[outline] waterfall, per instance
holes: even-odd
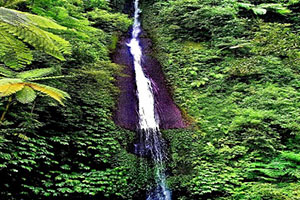
[[[161,135],[159,128],[159,119],[155,109],[155,101],[153,93],[152,82],[145,76],[142,66],[142,49],[140,45],[139,35],[141,31],[141,25],[139,19],[139,13],[141,12],[138,5],[140,1],[135,0],[134,5],[135,10],[134,15],[134,21],[131,39],[128,45],[130,48],[130,52],[133,57],[134,61],[134,67],[136,80],[138,104],[138,116],[139,114],[138,133],[139,140],[138,144],[135,144],[135,153],[140,156],[148,156],[152,158],[155,164],[155,174],[156,188],[152,191],[150,191],[147,197],[147,200],[171,200],[171,195],[169,191],[166,186],[166,178],[164,165],[163,163],[166,157],[164,149],[165,149],[165,143]]]

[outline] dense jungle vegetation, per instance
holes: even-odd
[[[168,185],[172,192],[173,199],[184,200],[198,199],[239,200],[300,200],[300,36],[300,0],[142,0],[142,13],[143,27],[153,43],[153,55],[160,61],[175,102],[180,107],[189,125],[185,129],[163,130],[163,136],[168,142]],[[0,199],[139,199],[145,199],[145,193],[153,183],[151,162],[128,152],[128,146],[132,145],[135,133],[116,126],[112,120],[119,92],[116,83],[116,76],[122,76],[122,66],[112,63],[110,56],[116,48],[120,37],[128,32],[132,22],[128,9],[128,0],[0,0]]]

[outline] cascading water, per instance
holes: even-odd
[[[164,141],[161,136],[159,128],[159,119],[155,109],[155,103],[151,81],[145,76],[142,66],[142,49],[139,42],[139,35],[141,31],[141,25],[139,20],[139,16],[140,10],[138,6],[139,1],[135,0],[134,5],[135,10],[134,15],[134,22],[132,34],[131,39],[128,45],[130,48],[130,52],[133,57],[134,61],[134,67],[136,80],[138,103],[138,112],[139,118],[138,131],[139,143],[135,145],[135,154],[142,156],[150,156],[154,160],[155,166],[155,173],[156,187],[151,193],[150,191],[147,197],[147,200],[171,200],[171,195],[169,191],[166,186],[166,178],[164,166],[163,162],[165,159],[165,150],[164,152],[165,145]]]

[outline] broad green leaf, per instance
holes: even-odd
[[[27,86],[24,87],[24,88],[16,93],[16,99],[20,102],[24,104],[30,103],[34,101],[36,97],[36,93],[31,87]]]

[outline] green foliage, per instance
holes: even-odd
[[[32,88],[28,86],[24,86],[24,88],[16,93],[16,99],[20,102],[24,104],[30,103],[34,101],[36,97],[36,93],[35,92]]]
[[[300,161],[300,156],[299,152],[298,154],[291,152],[282,152],[282,154],[281,154],[283,158],[294,162],[299,163]]]
[[[62,29],[54,29],[39,19],[39,26],[54,34],[67,40],[72,48],[71,54],[65,56],[66,61],[63,63],[39,51],[32,51],[34,60],[28,67],[28,71],[10,70],[4,66],[0,66],[0,75],[4,78],[30,83],[30,88],[35,89],[42,93],[51,88],[34,82],[38,81],[66,91],[73,98],[66,101],[66,106],[62,108],[48,98],[38,98],[33,102],[29,103],[33,98],[32,90],[25,86],[16,95],[17,99],[28,104],[22,106],[14,101],[10,102],[10,109],[1,125],[0,136],[0,158],[1,168],[0,173],[3,178],[0,184],[0,199],[25,199],[29,197],[35,199],[131,199],[138,198],[145,193],[153,179],[151,175],[153,170],[143,158],[141,161],[132,154],[127,152],[127,148],[134,138],[135,133],[116,127],[112,120],[118,89],[115,85],[115,77],[120,74],[121,66],[111,63],[109,55],[111,48],[116,44],[121,31],[126,31],[131,22],[125,15],[109,12],[103,22],[107,28],[106,31],[90,26],[95,21],[89,21],[87,12],[93,12],[94,7],[110,10],[107,1],[83,1],[79,0],[69,1],[50,0],[44,1],[35,0],[27,4],[22,4],[22,8],[49,19],[54,19],[60,26],[69,27]],[[9,99],[2,97],[0,103],[0,110],[4,112]],[[59,74],[77,74],[70,78]]]
[[[93,196],[100,192],[104,193],[106,197],[113,196],[122,196],[126,192],[129,177],[123,175],[127,174],[127,170],[121,167],[116,167],[116,168],[103,171],[90,170],[89,172],[68,174],[57,171],[50,171],[49,175],[53,177],[55,181],[55,184],[50,180],[45,181],[41,187],[27,186],[26,184],[24,188],[27,188],[39,196],[41,194],[45,196],[57,196],[63,194],[64,196],[68,196],[68,194],[76,193],[76,195],[88,195]],[[66,164],[59,167],[65,171],[70,171],[69,165]],[[83,168],[84,166],[88,171],[89,167],[82,165]]]
[[[16,77],[19,78],[27,80],[27,79],[31,80],[30,79],[42,77],[52,74],[54,72],[55,72],[54,68],[39,68],[41,69],[36,69],[27,71],[23,71],[19,73],[16,74]]]
[[[93,26],[99,28],[103,29],[102,30],[110,32],[115,31],[119,31],[126,32],[131,24],[132,24],[132,20],[128,18],[128,16],[123,14],[115,13],[113,13],[113,14],[105,10],[97,9],[94,10],[88,13],[88,17],[93,21],[94,21]]]
[[[4,74],[5,78],[0,79],[0,96],[3,97],[9,96],[16,93],[16,99],[20,102],[24,104],[33,102],[35,100],[36,96],[35,90],[39,91],[51,97],[56,100],[63,105],[62,99],[63,100],[71,97],[67,93],[55,88],[46,85],[29,82],[27,81],[38,80],[41,78],[44,79],[50,78],[53,79],[58,78],[62,78],[62,76],[55,77],[43,77],[50,74],[54,72],[53,68],[34,69],[34,70],[25,71],[18,73],[11,71],[7,69],[3,68],[5,70],[1,70],[9,73]]]
[[[293,200],[299,198],[299,145],[300,141],[299,92],[299,36],[297,29],[299,22],[297,11],[299,1],[276,1],[196,0],[162,1],[143,1],[143,25],[154,42],[154,53],[162,65],[176,103],[184,111],[190,127],[176,130],[164,130],[163,134],[169,144],[167,169],[169,173],[168,184],[173,192],[173,199],[243,199],[280,199]],[[0,111],[6,113],[8,106],[10,110],[1,125],[0,134],[0,199],[116,199],[144,199],[145,192],[153,188],[153,168],[147,159],[137,157],[128,151],[136,133],[115,126],[112,119],[118,92],[115,77],[120,75],[121,67],[111,63],[109,53],[115,49],[121,34],[127,31],[132,22],[126,15],[114,11],[124,9],[125,1],[81,0],[37,0],[22,3],[21,9],[38,15],[2,8],[0,28],[8,42],[0,47],[0,56],[8,67],[14,66],[14,71],[0,65],[0,87],[6,84],[15,86],[0,93],[4,96],[15,93],[17,100],[28,104],[22,106],[9,98],[1,97]],[[33,81],[39,81],[66,91],[72,97],[63,108],[45,98],[39,98],[32,102],[36,95],[33,89],[46,93],[58,91]],[[33,43],[45,44],[39,36],[35,42],[24,37],[39,34],[49,37],[62,60],[62,53],[67,52],[64,63],[51,57],[52,51]],[[58,69],[64,74],[78,74],[70,79],[60,76],[49,76],[53,73],[59,74]],[[27,71],[16,70],[29,63]]]
[[[280,157],[274,159],[269,163],[265,163],[257,162],[251,163],[247,170],[248,178],[253,180],[259,180],[269,182],[284,182],[282,181],[290,182],[299,180],[300,176],[300,167],[297,162],[297,161],[293,160],[293,158],[297,158],[297,154],[295,154],[292,152],[283,152]],[[286,156],[287,155],[292,156],[292,160],[291,158]]]
[[[93,9],[96,8],[110,10],[109,3],[108,1],[104,0],[87,0],[89,1],[84,1],[85,7],[89,9]]]
[[[36,0],[27,6],[31,8],[32,12],[38,15],[42,16],[46,16],[51,18],[58,22],[59,24],[69,28],[72,29],[73,34],[75,32],[74,31],[79,35],[86,37],[89,37],[84,34],[84,32],[89,32],[92,30],[97,31],[90,27],[90,23],[87,18],[83,16],[87,14],[83,12],[85,8],[84,3],[89,1],[76,0],[72,1],[57,0]]]
[[[239,188],[233,196],[228,198],[221,198],[224,199],[235,199],[248,200],[252,199],[257,200],[265,199],[280,200],[293,200],[298,198],[299,196],[299,184],[295,183],[277,185],[268,183],[261,183],[249,182],[251,183],[246,183],[243,187]]]
[[[233,188],[241,184],[240,180],[242,180],[240,172],[231,167],[221,164],[213,163],[202,161],[196,164],[198,164],[195,168],[195,174],[193,178],[189,181],[188,186],[193,196],[212,197],[220,193],[224,193],[227,195],[233,193]]]
[[[209,1],[204,1],[200,4],[196,1],[193,0],[189,1],[183,0],[178,1],[170,1],[166,7],[163,3],[155,4],[155,8],[157,13],[163,21],[159,21],[152,26],[154,27],[161,23],[165,23],[168,27],[166,30],[171,34],[175,36],[179,35],[181,37],[185,39],[192,40],[204,40],[213,36],[223,34],[228,34],[225,29],[230,25],[240,23],[234,19],[234,15],[238,12],[231,5],[226,3],[224,4],[220,3],[223,1],[216,1],[213,3]]]
[[[155,57],[160,61],[167,78],[174,92],[174,99],[190,120],[191,130],[166,131],[166,137],[170,142],[170,161],[169,165],[171,172],[168,182],[176,199],[298,199],[299,165],[298,160],[300,127],[299,92],[299,36],[294,18],[297,14],[287,1],[199,1],[181,0],[168,2],[158,1],[152,5],[144,2],[143,9],[144,13],[143,20],[144,27],[154,42]],[[257,12],[264,15],[255,15],[253,11]]]
[[[229,72],[231,76],[243,77],[245,76],[258,75],[262,73],[262,67],[264,64],[260,62],[262,62],[261,58],[252,56],[254,57],[246,58],[244,58],[232,60],[232,62],[229,62],[230,67]]]
[[[32,54],[30,50],[23,42],[25,42],[39,50],[41,50],[54,57],[61,60],[64,60],[62,53],[70,53],[70,48],[69,43],[60,37],[49,32],[43,30],[38,27],[64,30],[66,27],[61,26],[50,20],[42,17],[1,7],[0,10],[0,31],[1,35],[0,39],[2,44],[0,50],[1,61],[2,61],[8,66],[15,69],[19,69],[24,65],[31,63],[33,59]]]
[[[289,28],[290,24],[266,23],[268,24],[261,24],[260,31],[256,32],[255,36],[252,43],[255,47],[250,51],[256,54],[263,55],[271,55],[287,57],[294,60],[291,62],[297,62],[300,57],[299,53],[300,43],[299,38],[299,34],[295,33]]]
[[[0,0],[0,6],[6,7],[10,7],[18,4],[27,0]]]
[[[16,39],[10,34],[3,31],[1,31],[2,38],[0,39],[2,44],[0,49],[1,53],[1,61],[5,63],[6,65],[11,67],[14,68],[21,68],[23,64],[24,65],[32,63],[33,57],[30,51],[30,50],[23,42]]]
[[[265,15],[269,10],[269,12],[273,12],[278,13],[282,15],[286,15],[292,12],[290,10],[282,4],[280,3],[265,3],[257,5],[254,5],[250,3],[239,3],[237,4],[240,8],[244,8],[248,10],[252,10],[255,15]]]

